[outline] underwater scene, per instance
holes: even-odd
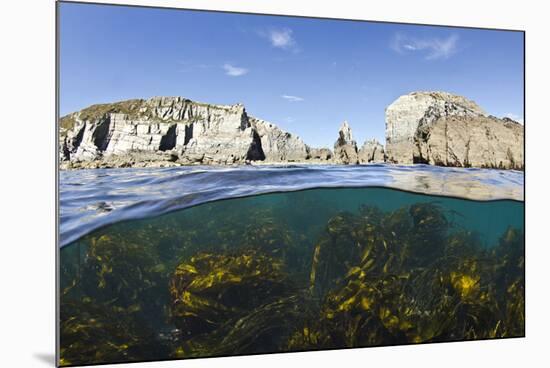
[[[516,337],[525,335],[525,296],[523,172],[463,168],[472,184],[459,193],[451,183],[461,183],[452,168],[414,166],[416,168],[375,165],[366,167],[278,167],[276,177],[285,184],[278,185],[272,175],[273,168],[206,168],[91,170],[61,172],[59,288],[60,308],[60,362],[62,366],[251,354]],[[400,180],[399,169],[407,179]]]

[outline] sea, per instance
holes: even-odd
[[[255,165],[231,167],[193,166],[189,167],[74,170],[59,172],[59,241],[60,365],[67,365],[159,360],[296,351],[524,336],[524,175],[522,171],[413,165],[372,164],[368,165]]]

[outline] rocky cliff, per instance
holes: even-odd
[[[386,147],[375,140],[367,140],[359,149],[353,137],[350,125],[345,121],[339,129],[333,152],[329,149],[308,147],[302,139],[281,129],[274,124],[248,115],[243,105],[215,105],[196,102],[180,97],[157,97],[146,100],[138,99],[108,104],[94,105],[60,119],[60,156],[62,168],[131,167],[166,166],[198,164],[219,165],[258,163],[316,163],[361,164],[385,162],[403,164],[423,163],[444,166],[524,169],[524,131],[522,125],[512,120],[488,116],[477,104],[463,97],[443,92],[415,92],[400,97],[386,109]]]
[[[243,164],[250,161],[263,161],[276,162],[303,161],[309,159],[309,149],[302,140],[268,122],[248,116],[243,105],[215,105],[199,103],[179,97],[158,97],[147,100],[131,100],[111,104],[95,105],[64,117],[60,121],[61,140],[60,153],[63,167],[162,166],[185,164]]]
[[[413,156],[414,162],[443,166],[511,169],[524,170],[524,161],[523,126],[516,122],[509,119],[500,119],[490,116],[480,116],[476,117],[464,116],[447,116],[439,119],[428,125],[420,126],[415,138],[416,146]]]
[[[500,119],[487,115],[477,104],[463,97],[444,92],[415,92],[400,97],[386,109],[386,158],[388,162],[402,164],[423,163],[446,166],[524,169],[523,151],[524,139],[523,126],[509,119]]]
[[[473,102],[462,97],[443,92],[414,92],[407,95],[401,96],[386,108],[386,153],[388,162],[407,164],[413,163],[413,152],[415,149],[415,139],[418,128],[422,125],[428,125],[441,117],[448,116],[484,116],[485,114],[482,109]]]
[[[250,117],[249,121],[257,133],[260,139],[265,161],[270,162],[301,162],[309,159],[309,148],[300,138],[282,130],[272,123],[256,118]]]

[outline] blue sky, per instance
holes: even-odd
[[[304,139],[309,145],[332,147],[342,120],[348,120],[359,145],[368,137],[384,141],[384,109],[400,95],[419,90],[442,90],[462,95],[474,100],[490,114],[521,119],[523,114],[523,33],[516,32],[285,17],[62,3],[60,14],[60,111],[62,116],[92,104],[158,96],[182,96],[198,101],[219,104],[243,103],[249,114],[272,122]]]

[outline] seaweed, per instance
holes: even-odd
[[[269,350],[270,345],[261,341],[274,342],[270,333],[279,328],[289,328],[288,320],[297,314],[292,312],[296,302],[297,290],[284,271],[282,261],[254,249],[233,253],[218,254],[206,253],[199,253],[177,267],[170,281],[171,305],[171,319],[176,327],[181,331],[179,342],[175,352],[175,356],[195,356],[242,352],[254,352],[261,348]]]
[[[84,245],[80,244],[68,252],[64,250],[61,255],[65,270],[61,276],[61,283],[66,286],[61,290],[60,347],[61,365],[154,359],[160,355],[167,354],[167,349],[163,343],[159,343],[156,331],[163,323],[164,316],[163,309],[168,300],[168,293],[165,287],[158,287],[166,283],[165,268],[151,248],[145,247],[133,238],[114,233],[91,237]],[[74,262],[78,267],[68,267],[72,258],[76,258],[81,262]]]
[[[109,363],[157,359],[170,353],[169,346],[157,338],[155,331],[144,323],[142,318],[137,317],[140,308],[134,305],[127,308],[118,307],[100,303],[86,296],[80,300],[72,301],[63,301],[60,308],[61,314],[60,337],[60,366]]]
[[[492,250],[483,247],[476,234],[463,230],[454,231],[443,210],[432,204],[416,204],[385,214],[371,207],[362,207],[358,215],[340,214],[329,220],[326,232],[315,251],[311,275],[312,289],[329,290],[321,294],[322,302],[319,315],[299,326],[289,341],[288,349],[293,350],[384,345],[477,339],[511,336],[522,336],[524,332],[523,234],[511,228],[502,237],[498,246]],[[317,288],[318,273],[329,275],[328,286]],[[338,244],[347,244],[347,256],[341,258],[335,250]]]
[[[524,281],[524,235],[521,230],[509,227],[494,246],[483,244],[478,234],[456,225],[450,214],[438,203],[416,203],[390,211],[363,204],[354,212],[335,212],[326,217],[317,214],[306,230],[298,228],[276,206],[236,207],[229,204],[166,216],[107,228],[86,237],[61,251],[61,365],[194,357],[415,343],[523,336],[525,323]]]

